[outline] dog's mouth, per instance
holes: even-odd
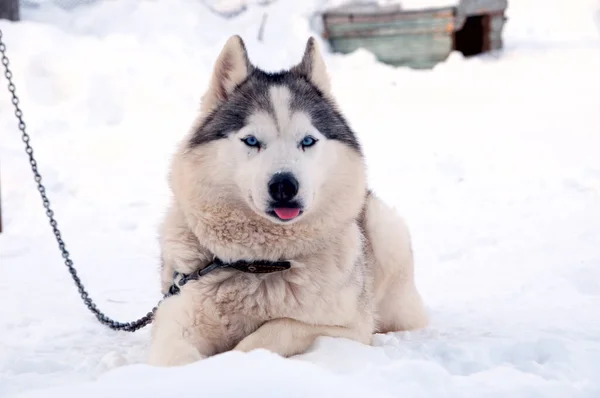
[[[267,213],[281,221],[290,221],[300,216],[303,212],[303,208],[299,203],[295,202],[286,202],[284,203],[276,202],[272,203]]]

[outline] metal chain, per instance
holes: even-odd
[[[132,322],[122,323],[111,319],[98,309],[95,304],[89,296],[78,276],[72,260],[60,233],[57,222],[54,218],[54,213],[51,209],[44,185],[42,183],[42,178],[39,172],[37,162],[34,157],[32,148],[30,144],[30,137],[26,131],[26,126],[23,120],[23,113],[19,106],[19,100],[16,94],[16,89],[12,79],[13,75],[9,67],[9,60],[6,55],[6,46],[2,39],[3,35],[0,29],[0,49],[1,61],[4,67],[5,72],[4,74],[8,82],[8,88],[12,97],[12,103],[15,109],[15,115],[18,120],[18,127],[22,134],[22,140],[25,144],[25,151],[29,157],[29,161],[34,177],[39,192],[48,218],[66,266],[74,282],[77,287],[83,301],[87,307],[96,317],[101,323],[114,330],[133,332],[144,327],[152,322],[154,314],[157,309],[158,305],[154,307],[151,311],[141,318]]]

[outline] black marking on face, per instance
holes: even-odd
[[[294,79],[290,81],[288,86],[292,95],[290,107],[292,111],[302,111],[307,113],[316,129],[328,139],[341,141],[360,153],[360,145],[354,133],[350,128],[346,120],[330,101],[315,86],[305,79]]]
[[[276,120],[270,97],[270,87],[277,85],[282,85],[288,88],[291,94],[290,110],[295,111],[302,111],[307,113],[316,129],[327,138],[340,141],[360,153],[361,147],[354,133],[341,113],[337,111],[333,103],[316,87],[310,82],[306,76],[297,71],[285,71],[273,73],[266,72],[254,67],[246,80],[236,87],[227,100],[220,105],[208,115],[193,135],[190,141],[190,148],[223,138],[242,129],[248,122],[248,118],[257,111],[267,112]]]
[[[230,134],[238,131],[246,125],[250,116],[257,111],[266,111],[272,114],[274,113],[270,103],[269,92],[250,79],[248,79],[241,84],[229,95],[229,99],[224,102],[210,113],[207,116],[203,122],[195,132],[190,142],[191,147],[201,145],[219,139],[225,138]]]

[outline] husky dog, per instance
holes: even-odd
[[[409,233],[402,219],[367,188],[365,165],[359,142],[333,99],[326,67],[314,37],[309,39],[301,62],[288,70],[269,74],[250,63],[243,40],[237,35],[229,38],[217,59],[208,89],[202,99],[199,116],[173,156],[169,180],[174,198],[160,229],[162,290],[165,294],[173,283],[174,273],[190,274],[211,264],[217,258],[224,262],[249,261],[288,261],[291,267],[283,271],[260,274],[228,269],[216,270],[186,284],[177,293],[164,299],[157,310],[153,325],[149,364],[162,366],[184,365],[231,349],[246,352],[256,349],[266,349],[285,357],[304,353],[319,336],[340,337],[370,345],[373,334],[421,328],[427,325],[426,312],[414,282],[413,257]]]

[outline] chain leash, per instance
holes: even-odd
[[[23,113],[19,106],[19,99],[16,94],[16,89],[12,80],[13,76],[12,72],[9,67],[9,60],[6,54],[6,46],[3,40],[3,33],[0,29],[0,50],[1,62],[5,70],[4,74],[8,82],[8,89],[11,95],[15,111],[14,113],[18,121],[18,128],[21,132],[22,140],[25,144],[25,151],[28,156],[32,172],[48,218],[66,266],[78,290],[83,301],[87,307],[96,317],[100,322],[113,330],[121,331],[134,332],[142,328],[151,323],[158,306],[156,306],[148,313],[140,319],[126,323],[118,322],[110,318],[100,311],[87,292],[78,276],[64,242],[48,198],[46,193],[46,189],[42,183],[42,177],[39,171],[37,162],[34,157],[33,150],[30,144],[30,137],[26,131],[26,125],[23,119]]]

